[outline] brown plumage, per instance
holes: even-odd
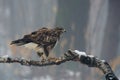
[[[64,31],[65,33],[65,29],[57,27],[55,28],[50,29],[52,28],[42,28],[38,30],[26,35],[21,39],[16,40],[11,42],[11,44],[16,44],[18,46],[25,45],[25,46],[30,48],[36,50],[36,51],[39,57],[40,56],[41,57],[44,53],[47,58],[49,56],[49,52],[55,47],[55,45],[60,38],[60,36]]]

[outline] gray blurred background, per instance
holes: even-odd
[[[20,38],[25,34],[29,33],[42,27],[51,27],[60,26],[64,27],[67,31],[67,33],[65,33],[56,47],[51,53],[51,56],[60,56],[70,48],[71,49],[76,49],[87,52],[87,54],[91,54],[101,59],[104,59],[109,62],[116,75],[120,78],[120,0],[0,0],[0,56],[7,55],[11,56],[12,57],[23,57],[27,59],[40,60],[37,56],[34,51],[21,47],[11,46],[9,45],[10,41]],[[93,69],[86,67],[88,66],[83,65],[78,62],[66,62],[65,64],[61,64],[60,66],[38,67],[32,67],[22,66],[19,64],[0,64],[0,80],[104,80],[104,75],[98,69],[92,68]]]

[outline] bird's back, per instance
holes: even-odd
[[[54,43],[58,40],[59,36],[55,30],[54,29],[50,29],[46,28],[45,29],[41,29],[37,31],[35,32],[37,33],[32,34],[34,33],[31,33],[31,37],[32,41],[36,43],[41,45],[45,45]]]

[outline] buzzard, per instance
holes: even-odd
[[[61,28],[62,27],[48,28],[44,27],[40,29],[29,34],[25,35],[24,36],[22,39],[15,40],[11,42],[11,45],[14,44],[18,46],[20,46],[24,45],[24,46],[34,50],[36,51],[39,57],[42,57],[42,60],[45,60],[45,57],[48,58],[50,52],[55,46],[58,41],[59,40],[62,33],[65,32],[65,29]]]

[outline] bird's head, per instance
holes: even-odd
[[[64,33],[65,32],[67,31],[63,28],[61,27],[56,27],[55,30],[56,31],[60,34]]]

